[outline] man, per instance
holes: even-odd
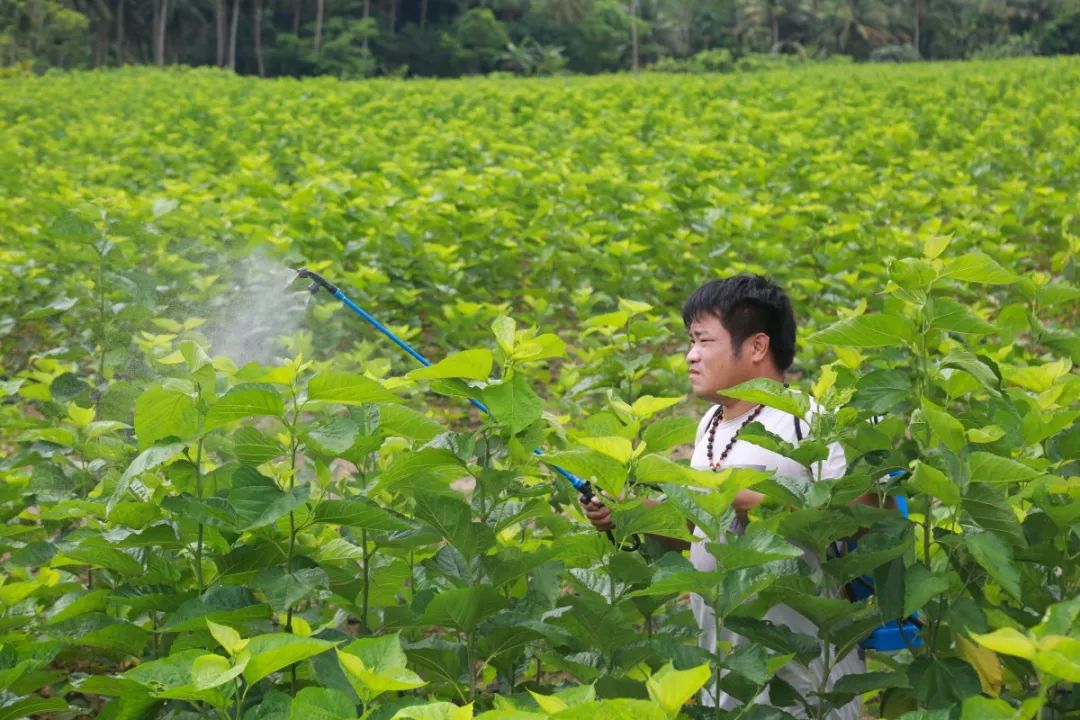
[[[690,348],[686,356],[692,392],[697,397],[714,403],[699,424],[691,466],[703,470],[740,466],[776,471],[778,475],[833,479],[842,476],[847,468],[842,448],[834,443],[827,459],[811,470],[790,459],[739,439],[741,429],[755,420],[784,440],[796,445],[808,429],[806,421],[775,409],[723,396],[722,390],[756,378],[767,378],[780,382],[794,359],[796,327],[790,302],[782,288],[760,276],[742,275],[707,283],[691,294],[682,311],[690,336]],[[793,661],[776,673],[812,703],[824,670],[820,656],[807,668]],[[699,645],[713,653],[716,649],[714,615],[699,595],[691,594],[691,606],[701,632]],[[820,635],[817,626],[787,606],[776,605],[765,615],[766,619],[812,637]],[[744,530],[748,511],[764,500],[764,495],[745,488],[738,493],[733,503],[737,519],[731,530],[738,533]],[[699,540],[690,545],[690,560],[696,569],[706,572],[715,570],[715,560],[705,547],[707,539],[701,529],[694,529]],[[829,686],[843,675],[864,672],[863,661],[853,652],[833,665]],[[604,532],[611,527],[610,510],[595,500],[583,507],[588,518],[596,528]],[[702,703],[733,710],[740,702],[725,693],[713,698],[711,687],[702,694]],[[858,699],[827,716],[831,720],[858,720],[861,709]],[[820,568],[820,559],[808,551],[803,560],[816,569]],[[721,639],[738,644],[746,640],[726,631]],[[796,717],[805,717],[804,709],[785,708]],[[754,703],[769,703],[767,690]]]

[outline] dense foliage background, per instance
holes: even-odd
[[[7,0],[0,5],[0,66],[18,64],[36,69],[110,67],[127,64],[214,65],[261,76],[329,74],[344,77],[379,75],[453,76],[500,71],[529,75],[561,72],[599,73],[656,65],[660,69],[696,72],[750,69],[781,58],[797,61],[835,56],[892,61],[1080,53],[1080,2],[1074,0],[314,0]]]
[[[343,82],[330,78],[263,81],[213,69],[125,70],[0,79],[0,513],[0,717],[199,718],[633,718],[718,717],[693,703],[698,688],[716,681],[745,699],[770,686],[776,705],[806,703],[811,718],[861,693],[871,714],[917,720],[1072,717],[1080,706],[1080,572],[1077,289],[1080,236],[1080,63],[1061,58],[905,66],[805,67],[756,74]],[[686,292],[705,279],[741,271],[769,273],[790,291],[803,329],[792,389],[759,384],[742,395],[795,413],[818,401],[813,441],[796,450],[751,427],[746,437],[810,464],[831,440],[843,442],[851,467],[845,479],[809,483],[752,472],[696,473],[684,464],[701,403],[685,402],[685,333],[677,313]],[[648,531],[684,535],[687,518],[714,534],[729,526],[732,493],[749,484],[769,496],[744,537],[717,549],[718,572],[696,573],[679,553],[621,551],[583,523],[572,490],[540,460],[560,464],[616,496],[617,540]],[[922,646],[871,656],[871,672],[799,698],[773,676],[779,666],[815,657],[819,638],[850,648],[882,621],[916,613],[925,623]],[[312,298],[289,280],[306,263],[441,363],[424,371],[330,297]],[[751,644],[704,654],[684,598],[698,591]],[[866,526],[858,550],[812,574],[798,557]],[[783,600],[821,628],[817,639],[762,624],[765,609]],[[911,516],[847,505],[865,490],[908,496]],[[823,596],[859,574],[876,578],[877,597],[859,604]],[[750,705],[736,718],[786,718],[769,705]],[[656,493],[669,502],[648,510],[635,498]],[[487,404],[491,419],[468,408],[466,396]],[[897,469],[910,474],[883,486],[877,480]]]

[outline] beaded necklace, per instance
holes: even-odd
[[[735,444],[742,429],[755,420],[763,409],[763,405],[756,406],[735,432],[721,453],[718,460],[714,462],[713,455],[713,449],[715,436],[718,425],[723,419],[723,405],[720,406],[711,419],[707,439],[707,458],[710,469],[714,471],[718,470],[726,459]]]

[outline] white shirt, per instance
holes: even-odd
[[[749,467],[776,472],[781,476],[829,479],[842,477],[846,470],[846,460],[839,444],[832,444],[827,459],[815,465],[813,476],[806,467],[788,458],[745,441],[737,439],[721,467]],[[794,660],[776,673],[802,695],[812,702],[823,671],[823,662],[820,656],[806,667]],[[794,416],[773,408],[764,407],[756,419],[770,432],[788,442],[798,445]],[[710,652],[715,652],[716,644],[714,612],[698,594],[691,594],[691,608],[701,631],[699,645]],[[776,605],[766,613],[765,619],[812,637],[819,637],[819,631],[815,624],[786,605]],[[700,470],[709,470],[706,435],[709,423],[718,407],[713,405],[699,424],[691,466]],[[748,417],[745,413],[739,416],[722,420],[717,427],[712,446],[715,460]],[[690,561],[698,571],[708,572],[716,570],[716,561],[706,548],[707,535],[699,527],[694,534],[702,540],[691,544]],[[843,675],[865,672],[865,664],[857,652],[852,652],[834,664],[829,681],[829,688]],[[714,698],[715,687],[711,681],[702,692],[701,703],[730,710],[740,705],[740,701],[722,692],[718,698]],[[837,711],[826,715],[827,720],[859,720],[862,700],[857,699]],[[746,638],[723,629],[721,639],[737,645],[746,643]],[[820,570],[820,560],[814,553],[807,551],[802,558],[815,570]],[[807,717],[802,707],[783,708],[796,717]],[[767,689],[754,700],[755,704],[769,704],[769,694]],[[799,425],[804,438],[808,433],[809,426],[804,419]],[[725,537],[719,537],[716,542],[726,542]]]

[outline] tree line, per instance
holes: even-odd
[[[113,67],[129,64],[215,66],[258,76],[301,76],[323,74],[351,77],[378,75],[453,76],[501,71],[527,75],[562,72],[597,73],[652,66],[670,70],[724,70],[728,59],[763,53],[813,59],[841,55],[860,60],[953,59],[1080,52],[1080,0],[0,0],[0,66],[19,66],[35,70]]]

